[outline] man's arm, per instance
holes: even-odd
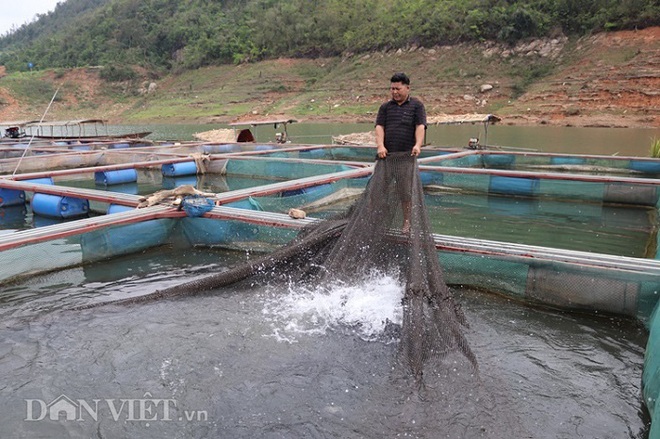
[[[418,156],[421,152],[421,148],[423,144],[426,127],[420,124],[416,126],[415,133],[415,144],[410,155],[414,156]]]
[[[379,158],[385,158],[388,152],[384,145],[385,133],[384,126],[380,125],[376,125],[375,132],[376,136],[377,154]]]

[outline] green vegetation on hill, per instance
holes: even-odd
[[[132,74],[123,65],[138,65],[153,71],[183,71],[209,65],[229,64],[282,57],[318,57],[413,46],[433,47],[439,45],[494,40],[511,44],[525,38],[551,36],[555,34],[580,35],[608,30],[641,28],[660,24],[660,2],[653,0],[413,0],[404,1],[383,0],[68,0],[57,4],[55,11],[40,16],[36,21],[0,38],[0,63],[10,71],[25,70],[29,61],[39,68],[92,66],[101,65],[114,68],[113,74],[124,80],[123,74]]]

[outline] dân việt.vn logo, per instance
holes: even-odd
[[[96,421],[104,417],[109,417],[115,421],[153,422],[160,421],[208,421],[208,414],[206,410],[181,410],[175,399],[167,399],[155,398],[147,391],[142,398],[80,399],[74,399],[62,394],[49,402],[39,399],[25,399],[26,405],[26,416],[25,421],[69,421],[80,422],[90,420]]]

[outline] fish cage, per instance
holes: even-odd
[[[292,240],[301,228],[323,218],[344,213],[368,184],[375,155],[374,147],[335,145],[269,145],[194,142],[177,145],[155,145],[72,152],[68,150],[22,159],[5,155],[0,162],[0,282],[14,282],[39,273],[121,257],[166,245],[181,248],[222,248],[246,252],[270,252]],[[645,401],[653,420],[651,437],[660,437],[655,402],[660,392],[660,322],[656,305],[660,293],[659,220],[658,216],[660,160],[648,159],[492,151],[472,151],[428,147],[418,159],[437,253],[448,284],[496,293],[520,302],[585,313],[625,316],[645,325],[650,332],[643,379]],[[191,186],[211,200],[208,211],[191,215],[169,200],[138,208],[147,195]],[[45,197],[79,200],[86,207],[73,216],[61,215],[61,204],[45,203],[59,214],[44,215],[38,206]],[[304,220],[289,217],[290,208],[306,211]],[[397,231],[391,231],[393,239],[399,239]]]

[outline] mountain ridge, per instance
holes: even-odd
[[[117,123],[223,123],[238,120],[284,116],[306,121],[349,122],[372,122],[379,103],[388,98],[388,77],[395,71],[405,71],[412,77],[412,92],[424,101],[429,114],[492,113],[502,117],[505,125],[537,125],[639,127],[658,128],[660,123],[660,26],[640,30],[603,33],[572,39],[559,35],[553,38],[527,40],[513,47],[494,42],[468,43],[428,48],[418,47],[315,59],[282,58],[250,63],[206,67],[158,77],[136,66],[125,66],[131,75],[111,81],[101,66],[13,73],[0,77],[0,120],[40,119],[56,89],[57,95],[49,110],[47,119],[56,120],[98,117]]]

